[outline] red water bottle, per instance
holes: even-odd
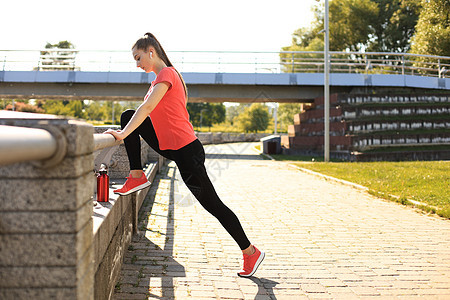
[[[97,175],[97,201],[100,202],[108,202],[109,200],[109,177],[107,173],[107,169],[105,165],[103,164],[102,164],[99,171]]]

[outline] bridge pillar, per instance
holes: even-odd
[[[91,198],[94,187],[93,172],[93,127],[87,123],[46,115],[34,115],[32,119],[18,114],[13,117],[0,119],[0,125],[44,128],[52,132],[58,132],[60,140],[65,138],[67,147],[64,158],[59,164],[45,168],[29,162],[10,165],[0,168],[0,299],[94,299],[94,284],[92,202]]]

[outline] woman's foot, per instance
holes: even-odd
[[[140,178],[135,178],[133,173],[131,172],[129,177],[127,177],[127,180],[121,189],[114,190],[114,193],[125,196],[143,189],[151,185],[151,184],[147,179],[144,172],[143,171]]]
[[[237,275],[241,277],[251,277],[256,271],[259,266],[263,260],[265,256],[265,253],[259,250],[256,247],[252,246],[243,251],[243,258],[244,262],[243,263],[243,268]],[[249,255],[250,254],[245,254],[246,250],[253,252],[253,254]]]

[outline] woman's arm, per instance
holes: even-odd
[[[124,139],[138,127],[142,124],[142,123],[158,104],[169,88],[169,84],[165,82],[160,82],[153,87],[152,91],[147,99],[140,105],[131,119],[128,123],[123,130],[114,130],[110,129],[104,132],[111,134],[118,140]]]

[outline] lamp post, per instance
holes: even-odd
[[[330,144],[329,137],[330,139],[329,132],[329,106],[330,108],[329,100],[330,102],[329,95],[330,97],[329,90],[329,72],[330,74],[329,66],[330,68],[329,59],[329,1],[325,0],[324,31],[325,32],[324,39],[324,161],[327,162],[329,161],[329,154]]]

